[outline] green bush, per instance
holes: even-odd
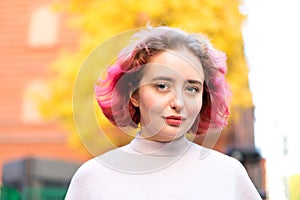
[[[28,187],[24,189],[22,193],[19,193],[15,188],[7,186],[1,186],[0,189],[0,200],[64,200],[67,190],[64,188],[40,188]]]
[[[7,186],[1,186],[0,189],[0,200],[20,200],[20,195],[19,193],[15,188]]]

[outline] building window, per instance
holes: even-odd
[[[26,87],[24,91],[23,100],[22,110],[21,119],[24,123],[29,124],[39,124],[43,123],[47,121],[42,115],[39,107],[41,99],[44,99],[49,98],[50,93],[45,84],[42,80],[32,80]]]
[[[32,14],[29,26],[28,42],[31,47],[50,47],[56,44],[58,35],[59,18],[58,14],[53,11],[49,5],[43,5],[36,9]]]

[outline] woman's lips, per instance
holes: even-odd
[[[166,123],[172,126],[177,126],[181,125],[184,119],[183,117],[179,116],[168,116],[163,118],[166,120]]]

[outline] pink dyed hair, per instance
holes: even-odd
[[[167,50],[177,50],[185,48],[198,57],[203,67],[205,79],[204,83],[203,104],[200,112],[200,116],[191,129],[192,133],[203,134],[207,132],[209,128],[221,128],[228,124],[229,108],[228,98],[230,94],[227,83],[225,79],[226,68],[226,55],[222,52],[215,49],[206,38],[198,34],[189,34],[179,29],[164,26],[162,27],[149,27],[140,31],[132,36],[133,41],[129,46],[122,50],[115,65],[111,66],[108,70],[108,74],[104,80],[100,80],[95,89],[97,101],[105,116],[115,125],[123,127],[129,126],[136,127],[140,122],[140,111],[130,101],[130,95],[133,90],[133,86],[138,87],[140,81],[143,75],[143,65],[147,64],[153,56]]]

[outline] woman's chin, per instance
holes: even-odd
[[[183,136],[184,135],[186,134],[180,134],[168,133],[170,134],[166,133],[159,133],[153,136],[148,138],[150,140],[156,141],[159,142],[170,142],[179,138]]]

